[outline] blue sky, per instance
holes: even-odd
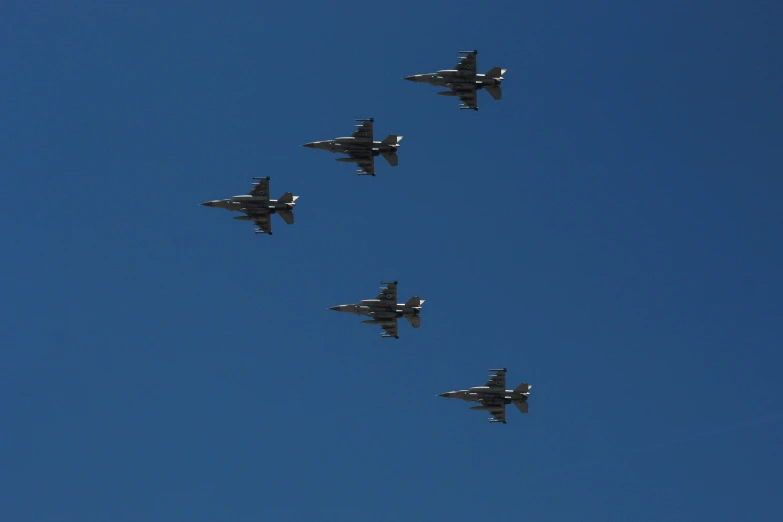
[[[20,522],[481,520],[598,521],[781,520],[783,409],[780,404],[783,187],[782,6],[776,1],[420,2],[369,3],[81,1],[5,2],[0,9],[3,190],[0,289],[0,519]],[[455,99],[436,96],[437,88],[401,81],[402,76],[452,67],[461,48],[479,48],[479,71],[508,67],[501,103],[480,92],[480,112],[458,111]],[[348,134],[356,117],[375,117],[376,135],[403,134],[399,168],[379,162],[377,178],[360,177],[330,154],[301,148],[302,143]],[[269,175],[274,197],[288,190],[300,195],[294,227],[277,220],[273,237],[252,235],[252,226],[198,203],[246,192],[252,176]],[[400,340],[380,339],[379,330],[326,308],[375,295],[379,280],[398,279],[401,300],[416,293],[426,299],[420,331],[401,323]],[[508,425],[493,425],[464,403],[437,398],[436,393],[483,383],[491,367],[508,367],[509,384],[533,383],[529,415],[510,410]]]

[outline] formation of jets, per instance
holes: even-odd
[[[501,84],[506,70],[495,66],[485,74],[477,73],[477,50],[471,51],[459,51],[460,60],[454,69],[407,76],[405,80],[428,84],[448,89],[437,94],[458,97],[462,102],[460,109],[478,110],[477,93],[484,88],[496,101],[502,98]],[[403,137],[392,133],[379,142],[374,140],[374,119],[357,119],[356,130],[349,136],[305,143],[304,147],[345,154],[336,161],[356,164],[358,175],[375,176],[375,158],[381,156],[393,167],[398,166],[398,150]],[[288,225],[295,224],[293,211],[298,197],[287,191],[276,200],[270,198],[269,177],[256,177],[250,193],[226,199],[207,201],[201,205],[243,213],[233,219],[253,222],[256,226],[255,233],[272,235],[272,214],[278,214]],[[420,314],[424,300],[415,295],[403,303],[397,303],[397,281],[383,283],[380,293],[373,299],[364,299],[357,303],[332,306],[330,310],[368,317],[361,323],[379,325],[382,330],[381,337],[399,339],[398,320],[403,317],[415,328],[421,328]],[[492,417],[489,422],[506,423],[505,404],[514,404],[523,413],[527,413],[530,386],[524,383],[512,390],[505,390],[506,369],[489,371],[494,372],[484,386],[442,393],[440,397],[455,398],[480,404],[471,409],[487,410]]]

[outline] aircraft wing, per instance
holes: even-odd
[[[248,213],[248,215],[252,220],[257,227],[256,233],[263,233],[272,234],[272,225],[271,214],[268,212],[257,212]]]
[[[453,87],[452,89],[457,95],[465,106],[466,107],[472,109],[477,108],[477,90],[475,84],[465,85],[464,84],[457,87]]]
[[[506,382],[506,369],[501,369],[499,370],[489,370],[495,372],[490,375],[490,379],[483,385],[492,388],[499,388],[505,390]]]
[[[265,199],[269,200],[269,178],[253,178],[257,181],[253,185],[250,195],[259,196]]]
[[[463,56],[460,61],[455,67],[456,70],[470,72],[475,72],[477,64],[477,56],[475,52],[470,52]]]
[[[494,421],[499,422],[506,423],[506,413],[505,404],[502,403],[495,406],[490,407],[487,411],[492,417]]]
[[[398,321],[396,317],[387,321],[379,323],[385,332],[381,334],[382,337],[386,337],[399,338],[398,331]]]
[[[389,282],[383,287],[380,292],[376,298],[381,301],[385,304],[389,304],[393,306],[397,305],[397,282]]]
[[[368,119],[366,120],[361,120],[361,124],[356,126],[356,130],[353,132],[352,137],[363,140],[373,141],[373,119]]]
[[[345,151],[345,153],[355,160],[356,160],[356,164],[365,174],[375,176],[374,165],[374,157],[371,152]]]

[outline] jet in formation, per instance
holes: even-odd
[[[447,392],[439,394],[440,397],[453,398],[471,402],[477,402],[481,404],[470,409],[475,410],[483,410],[488,411],[492,418],[488,421],[506,423],[505,405],[512,403],[523,413],[528,413],[528,404],[529,390],[533,387],[524,382],[513,390],[506,390],[506,368],[502,369],[490,369],[491,374],[489,380],[482,386],[473,387],[469,389]]]
[[[445,96],[458,96],[462,102],[460,109],[469,109],[478,110],[477,97],[477,91],[483,88],[496,100],[500,100],[502,96],[501,84],[504,79],[503,74],[508,70],[494,67],[485,74],[477,74],[477,57],[478,50],[472,51],[458,51],[462,56],[455,68],[450,70],[441,70],[434,73],[420,74],[405,77],[404,79],[409,81],[426,83],[440,87],[445,87],[451,90],[436,93]]]
[[[246,215],[233,218],[244,221],[253,221],[256,225],[255,234],[265,233],[272,236],[272,225],[271,214],[277,214],[288,224],[294,224],[293,208],[298,197],[287,191],[277,201],[269,198],[269,176],[263,178],[255,177],[253,187],[249,194],[235,196],[229,199],[208,201],[201,204],[205,206],[241,212]]]
[[[384,286],[376,298],[363,300],[356,304],[347,304],[330,307],[330,310],[351,313],[372,318],[361,322],[365,324],[376,324],[382,327],[384,331],[381,336],[387,338],[392,337],[398,339],[398,319],[402,317],[406,318],[414,328],[419,328],[421,324],[419,315],[424,301],[417,296],[413,296],[404,304],[397,303],[397,281],[392,282],[380,282]]]
[[[393,167],[398,165],[397,149],[403,137],[391,134],[382,141],[374,141],[373,134],[373,126],[374,118],[357,120],[360,124],[356,125],[356,129],[350,137],[340,137],[330,140],[318,141],[304,144],[303,147],[325,150],[330,152],[347,154],[348,158],[338,158],[337,162],[345,162],[356,163],[359,169],[356,174],[375,176],[374,158],[380,155]]]

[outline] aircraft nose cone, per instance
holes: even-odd
[[[338,311],[340,311],[340,306],[339,305],[335,306],[329,307],[329,310]]]
[[[403,78],[404,80],[413,81],[417,81],[417,77],[414,75],[410,76],[408,76]]]
[[[448,398],[449,396],[449,392],[446,392],[438,394],[439,397],[444,397]]]
[[[200,205],[204,206],[211,207],[213,206],[213,202],[211,201],[206,201],[208,202],[204,202]]]
[[[301,146],[305,147],[310,148],[315,148],[316,146],[317,145],[313,142],[309,143],[306,143]]]

